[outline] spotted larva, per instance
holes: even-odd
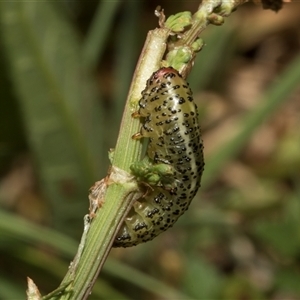
[[[204,166],[203,153],[203,144],[201,138],[196,104],[194,103],[191,90],[186,82],[175,69],[170,67],[158,69],[150,78],[142,94],[137,115],[144,119],[140,132],[134,136],[149,138],[147,154],[153,166],[169,166],[172,171],[172,184],[165,184],[163,176],[161,181],[147,188],[145,196],[135,202],[118,233],[114,243],[114,247],[128,247],[151,240],[162,232],[173,225],[182,214],[187,210],[190,203],[198,190]]]

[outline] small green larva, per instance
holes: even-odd
[[[177,220],[188,208],[191,201],[199,189],[201,177],[204,168],[203,149],[196,104],[194,103],[191,90],[186,82],[176,70],[170,67],[164,67],[153,73],[147,83],[146,87],[142,93],[142,97],[139,103],[140,108],[137,114],[144,120],[140,131],[137,136],[149,139],[147,154],[154,165],[159,164],[165,164],[173,167],[173,188],[166,188],[163,184],[159,186],[152,186],[153,189],[149,189],[144,197],[135,202],[118,233],[114,243],[114,247],[130,247],[151,240],[162,232],[173,225]]]

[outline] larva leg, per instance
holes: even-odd
[[[145,161],[139,161],[132,164],[130,168],[132,172],[136,177],[138,181],[147,184],[151,186],[157,186],[162,187],[167,190],[171,190],[176,188],[176,182],[174,179],[174,167],[168,164],[163,163],[155,164],[151,164],[150,162],[143,160]]]
[[[136,133],[132,136],[132,139],[137,140],[143,138],[143,137],[142,133],[138,132]]]
[[[140,111],[137,111],[133,112],[131,116],[134,118],[140,118],[141,116],[139,112]]]

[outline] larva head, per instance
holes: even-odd
[[[164,67],[160,69],[153,73],[149,80],[148,79],[147,85],[152,84],[159,84],[163,78],[166,78],[166,76],[172,76],[173,73],[176,76],[181,76],[178,72],[178,71],[171,67]]]
[[[152,74],[147,82],[146,87],[142,92],[142,97],[139,102],[140,109],[139,110],[139,117],[148,117],[145,123],[145,126],[151,119],[151,115],[159,113],[161,110],[167,108],[160,105],[165,104],[165,100],[167,100],[165,95],[169,93],[172,94],[173,88],[177,88],[177,80],[185,82],[184,80],[178,72],[178,71],[171,67],[163,67]],[[160,104],[158,106],[155,104]],[[167,113],[167,111],[164,112]]]

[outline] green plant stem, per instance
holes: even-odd
[[[110,250],[114,237],[117,232],[118,228],[132,204],[140,195],[138,192],[138,188],[135,182],[115,182],[110,185],[105,196],[105,201],[103,206],[92,223],[80,263],[74,275],[70,269],[61,284],[64,284],[72,279],[73,282],[71,291],[60,296],[60,299],[86,299],[90,293],[93,285],[101,269]],[[119,168],[128,172],[133,161],[140,159],[142,148],[142,144],[131,139],[132,135],[137,132],[140,126],[138,120],[134,120],[131,116],[132,112],[136,109],[137,102],[148,78],[158,68],[166,49],[166,41],[170,31],[166,29],[157,29],[149,32],[147,39],[137,66],[129,93],[124,113],[117,144],[112,162],[114,168]]]
[[[112,195],[117,195],[124,201],[118,203],[119,207],[114,203],[114,205],[106,205],[110,210],[106,209],[107,214],[102,213],[98,213],[90,229],[83,254],[77,269],[75,269],[75,273],[72,273],[72,267],[63,281],[65,283],[72,279],[72,287],[70,290],[70,294],[66,293],[59,299],[86,299],[88,296],[100,270],[101,269],[110,250],[112,242],[113,242],[114,230],[119,228],[115,225],[120,223],[122,218],[129,211],[127,209],[138,196],[133,193],[137,188],[134,184],[130,185],[123,184],[119,185],[117,184],[113,184],[107,193],[107,199],[113,199]],[[112,202],[118,202],[119,198]],[[101,230],[101,236],[98,235]]]
[[[43,269],[53,276],[59,277],[67,268],[62,257],[72,257],[77,248],[77,242],[66,235],[43,226],[32,223],[22,218],[0,209],[0,231],[4,243],[14,243],[20,241],[25,241],[30,245],[28,251],[24,252],[26,246],[15,249],[12,254],[15,259],[27,263],[30,261],[32,265],[38,268],[42,265]],[[156,279],[112,258],[106,261],[102,271],[106,274],[123,280],[128,284],[134,284],[138,287],[143,289],[160,297],[167,297],[170,299],[187,299],[189,296],[180,294],[174,289]],[[12,288],[4,279],[0,277],[0,299],[22,299],[22,296],[9,297],[4,295],[8,295],[10,290],[18,294],[24,295],[24,291],[19,291],[16,287]],[[109,288],[103,280],[97,280],[97,284],[93,289],[93,296],[105,295],[105,291]],[[54,252],[60,253],[60,257],[49,259],[49,255],[45,254],[41,248],[36,248],[36,245],[43,245],[44,248],[51,248]],[[138,281],[133,279],[138,277]],[[110,294],[114,295],[116,291]],[[100,288],[103,291],[99,292]]]
[[[138,62],[138,64],[131,85],[124,112],[116,147],[112,164],[124,170],[129,172],[131,164],[136,160],[141,158],[142,144],[131,139],[132,135],[138,131],[140,126],[139,120],[131,118],[131,115],[137,108],[138,101],[141,96],[141,91],[145,88],[146,82],[153,72],[160,68],[160,64],[166,49],[166,42],[169,35],[169,29],[156,29],[148,33],[147,39]]]
[[[193,16],[193,20],[191,28],[185,32],[177,42],[171,44],[171,49],[182,47],[180,46],[188,47],[192,47],[193,42],[195,41],[211,22],[209,17],[213,14],[219,16],[222,20],[224,15],[224,17],[228,17],[238,6],[243,4],[247,2],[247,0],[232,0],[228,1],[216,0],[203,0],[199,6],[197,12]],[[188,64],[180,70],[181,75],[185,78],[187,77],[190,71],[194,60],[197,53],[193,52],[191,59],[189,64]],[[219,13],[215,13],[216,10]]]

